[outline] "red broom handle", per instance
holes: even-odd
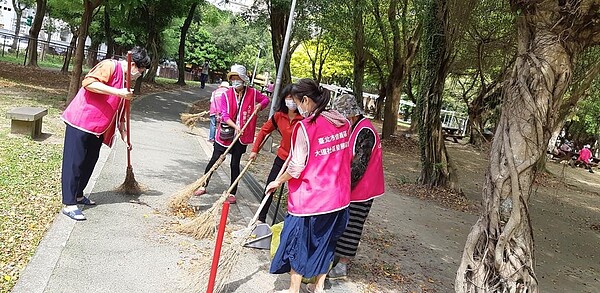
[[[210,274],[209,276],[209,280],[206,293],[213,293],[217,272],[219,261],[222,245],[225,229],[226,224],[230,205],[226,200],[223,204],[223,207],[220,220],[213,256]]]
[[[130,126],[130,100],[126,100],[125,103],[126,119],[127,126],[126,124],[127,144],[128,144],[127,149],[127,159],[128,167],[131,167],[131,154],[130,156],[131,151]],[[126,86],[128,91],[131,91],[131,52],[127,52],[127,67]]]

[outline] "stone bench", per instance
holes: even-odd
[[[18,107],[20,108],[15,108],[6,113],[7,118],[11,119],[11,133],[18,134],[27,134],[31,136],[31,138],[36,138],[41,135],[42,125],[42,120],[43,116],[47,115],[48,110],[44,108],[34,107]]]

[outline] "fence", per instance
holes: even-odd
[[[27,49],[29,45],[29,41],[33,39],[28,36],[20,36],[0,32],[0,41],[1,51],[0,56],[4,58],[9,57],[16,58],[16,60],[25,65],[27,61]],[[64,63],[68,51],[74,51],[72,47],[63,43],[51,41],[42,40],[38,38],[38,62],[48,62],[54,64],[60,64]],[[104,59],[106,52],[89,50],[89,46],[85,46],[84,53],[86,56],[92,52],[97,53],[96,61]]]

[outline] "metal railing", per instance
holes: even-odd
[[[1,50],[0,57],[7,57],[9,54],[18,60],[23,60],[22,64],[25,65],[27,61],[27,51],[31,37],[27,36],[21,36],[0,32],[0,42]],[[46,61],[52,63],[63,64],[67,55],[70,50],[73,52],[75,48],[60,42],[43,40],[38,38],[38,44],[37,48],[38,54],[38,62],[42,62]],[[89,50],[89,46],[85,46],[84,53],[86,56],[93,52],[97,53],[96,61],[102,60],[106,55],[106,51],[94,50]],[[12,45],[16,42],[16,46]]]

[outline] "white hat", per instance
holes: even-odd
[[[222,81],[220,85],[220,87],[228,87],[230,86],[228,82],[226,81]]]
[[[227,75],[228,80],[230,80],[232,75],[233,76],[236,75],[240,77],[244,82],[249,82],[249,79],[247,75],[246,74],[246,68],[242,65],[241,65],[236,64],[232,66],[230,71]]]
[[[587,144],[583,146],[585,147],[583,148],[588,148],[589,150],[590,146],[591,145]]]

